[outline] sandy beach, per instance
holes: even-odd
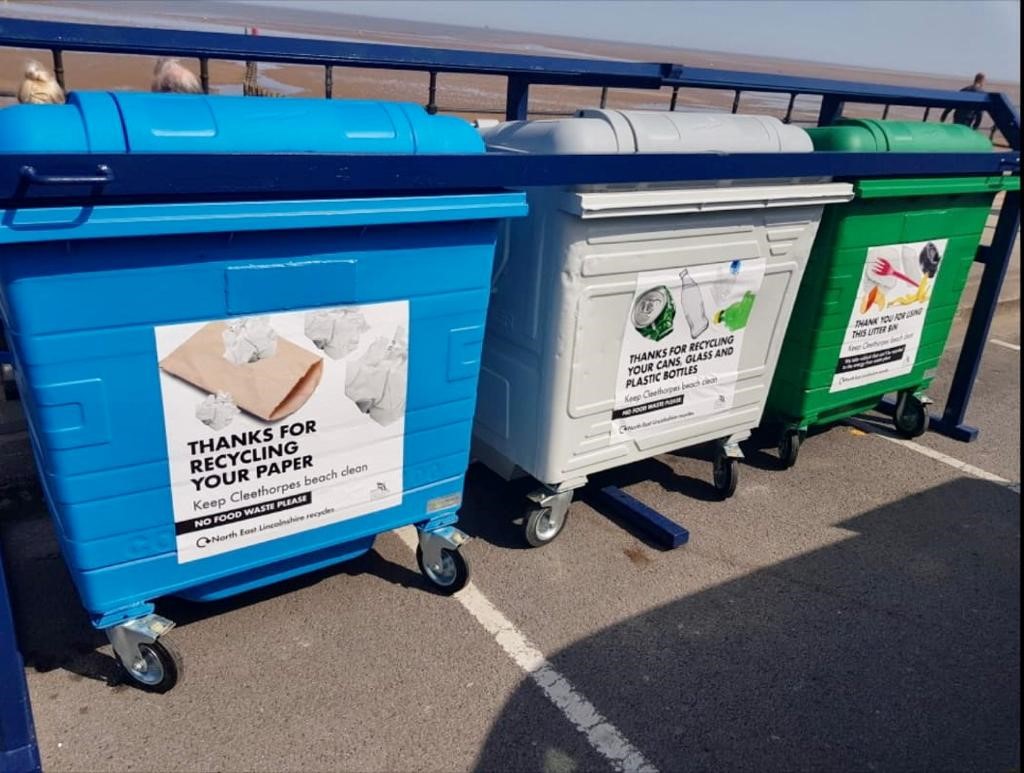
[[[633,61],[673,62],[688,65],[950,89],[960,88],[967,80],[941,76],[722,53],[433,24],[412,23],[298,9],[211,2],[193,4],[126,0],[117,3],[60,1],[8,2],[0,3],[0,16],[81,22],[229,32],[242,32],[246,26],[258,26],[260,34],[308,37],[353,41]],[[74,53],[64,55],[65,78],[68,89],[148,90],[153,63],[152,58]],[[333,97],[399,100],[426,104],[428,96],[428,74],[411,72],[334,68]],[[441,74],[438,79],[439,110],[469,118],[498,118],[503,111],[505,79],[497,76]],[[320,67],[260,64],[260,85],[284,96],[324,96],[324,72]],[[571,113],[581,107],[598,107],[601,89],[535,85],[530,92],[531,117]],[[14,94],[26,59],[35,58],[49,65],[52,61],[50,52],[0,48],[0,94]],[[640,109],[668,109],[671,90],[612,89],[608,92],[608,107]],[[733,92],[687,89],[679,92],[677,110],[730,110]],[[240,94],[244,64],[236,62],[210,62],[211,92],[226,94]],[[788,100],[787,95],[744,92],[739,110],[784,116]],[[794,121],[812,123],[821,100],[805,95],[795,100]],[[880,117],[882,106],[848,104],[845,114]],[[921,119],[924,113],[920,108],[892,108],[889,118]],[[1019,103],[1019,84],[991,83],[991,89],[1006,92]],[[186,60],[185,64],[198,73],[198,62]]]

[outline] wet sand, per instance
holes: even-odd
[[[378,19],[297,9],[206,2],[192,4],[131,0],[115,3],[47,1],[0,3],[0,16],[231,32],[240,32],[248,25],[259,26],[261,34],[327,38],[339,40],[535,54],[545,56],[600,58],[630,61],[665,61],[688,65],[948,89],[960,88],[969,77],[966,73],[964,79],[734,54],[579,39],[555,36]],[[148,90],[153,58],[68,53],[64,55],[65,80],[69,89]],[[333,97],[399,100],[426,104],[428,97],[428,75],[423,73],[352,68],[334,68]],[[438,104],[440,111],[470,118],[500,118],[504,110],[504,77],[441,73],[438,78]],[[324,96],[324,73],[321,67],[261,64],[260,85],[286,96]],[[571,113],[580,108],[599,106],[599,88],[536,86],[530,92],[531,117]],[[607,106],[617,108],[668,109],[671,90],[612,89],[608,93]],[[36,58],[49,65],[52,61],[48,52],[0,48],[0,94],[14,93],[26,58]],[[730,110],[733,92],[686,89],[679,92],[677,110]],[[225,94],[240,93],[244,64],[236,62],[210,62],[211,91]],[[745,91],[739,110],[784,116],[789,96]],[[821,99],[798,96],[794,108],[794,121],[813,123]],[[848,104],[845,114],[880,117],[882,106]],[[889,118],[921,119],[923,111],[918,108],[892,108]],[[1006,92],[1019,103],[1019,84],[992,83],[990,88]],[[186,60],[185,64],[198,73],[198,62]]]

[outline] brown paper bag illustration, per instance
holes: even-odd
[[[321,358],[284,339],[279,339],[274,356],[238,366],[225,359],[224,332],[228,326],[223,322],[214,322],[206,325],[160,362],[160,367],[166,372],[184,380],[209,393],[225,393],[230,395],[238,407],[264,420],[276,421],[294,412],[306,402],[318,386],[322,375],[323,362]]]

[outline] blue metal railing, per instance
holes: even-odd
[[[209,63],[211,59],[316,65],[324,67],[324,94],[329,98],[333,92],[333,69],[338,66],[427,72],[429,79],[426,107],[433,112],[439,109],[436,101],[438,73],[466,73],[504,76],[509,79],[505,111],[506,118],[526,118],[529,85],[600,86],[600,105],[606,106],[610,88],[655,89],[672,87],[669,109],[676,109],[680,87],[733,91],[732,113],[738,111],[742,95],[750,91],[789,95],[784,121],[791,122],[797,96],[831,95],[862,103],[883,105],[885,115],[893,105],[924,107],[927,121],[931,107],[984,106],[987,94],[898,87],[847,81],[699,68],[666,63],[640,63],[494,53],[381,44],[245,35],[0,19],[0,44],[51,51],[57,82],[65,86],[63,55],[65,51],[186,57],[198,59],[203,89],[209,91]],[[484,108],[475,112],[496,112]]]
[[[0,45],[52,51],[55,75],[63,85],[65,51],[198,58],[203,89],[208,91],[210,59],[318,65],[324,68],[324,96],[333,96],[334,68],[350,67],[418,71],[429,74],[426,110],[436,113],[439,73],[468,73],[506,77],[504,117],[524,120],[529,112],[530,86],[549,85],[600,87],[600,104],[607,105],[610,88],[670,89],[667,109],[676,110],[683,88],[733,92],[732,111],[739,111],[743,93],[760,92],[788,95],[785,120],[792,121],[797,97],[821,97],[816,123],[827,126],[841,117],[845,103],[880,105],[887,116],[891,106],[923,108],[925,121],[933,109],[967,107],[985,112],[1011,147],[1008,153],[939,154],[925,153],[702,154],[531,156],[492,154],[476,157],[315,154],[203,155],[201,176],[196,174],[194,155],[0,155],[0,205],[10,208],[62,203],[91,204],[147,200],[346,195],[424,190],[476,190],[535,185],[820,176],[841,178],[910,176],[1019,174],[1020,122],[1013,104],[1002,94],[948,91],[691,67],[669,63],[638,63],[490,53],[351,42],[43,22],[0,18]],[[978,431],[964,423],[967,406],[1019,225],[1019,193],[1005,195],[992,245],[978,251],[984,272],[943,414],[932,418],[932,429],[962,440],[974,439]],[[39,186],[32,181],[40,175],[90,179]],[[101,181],[96,169],[106,167]]]
[[[85,198],[110,202],[149,197],[266,195],[268,188],[276,194],[305,195],[374,190],[486,188],[538,184],[819,175],[839,177],[1019,173],[1020,124],[1016,110],[1003,94],[947,91],[814,78],[698,68],[670,63],[639,63],[491,53],[365,43],[0,19],[0,45],[52,50],[56,76],[62,81],[64,51],[190,57],[199,59],[204,87],[209,89],[209,59],[321,65],[325,68],[325,93],[331,95],[335,67],[385,68],[429,73],[427,110],[437,111],[438,73],[473,73],[506,77],[506,118],[527,118],[531,85],[600,86],[602,103],[608,103],[608,88],[672,89],[668,109],[676,108],[681,88],[733,91],[733,111],[739,110],[741,94],[752,91],[788,95],[787,116],[791,119],[796,96],[820,96],[818,123],[825,126],[840,118],[845,102],[924,108],[926,120],[931,109],[970,107],[988,114],[1013,151],[1001,154],[845,154],[769,155],[749,154],[606,157],[489,156],[482,158],[359,156],[272,156],[246,160],[231,156],[204,156],[201,182],[188,173],[190,158],[140,155],[114,158],[50,156],[0,159],[0,196],[22,206]],[[958,369],[938,430],[963,439],[973,438],[977,430],[962,425],[971,386],[963,380],[972,368]],[[28,184],[22,170],[27,165],[50,173],[95,175],[96,164],[108,164],[113,178],[100,186],[48,186],[44,192]],[[1010,238],[1004,255],[994,248],[981,255],[986,277],[1002,276],[1013,242]],[[1000,212],[998,233],[1013,233],[1015,196],[1007,196]],[[968,335],[986,326],[993,310],[975,305]],[[980,349],[965,347],[960,361],[980,359]]]

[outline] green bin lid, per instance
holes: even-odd
[[[808,129],[815,149],[820,151],[873,152],[991,152],[993,147],[989,140],[979,133],[964,125],[908,121],[886,121],[871,119],[842,119],[834,125]]]

